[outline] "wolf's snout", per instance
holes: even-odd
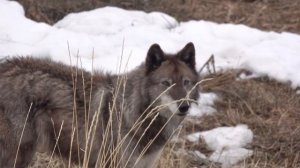
[[[180,116],[186,115],[186,114],[188,111],[190,106],[187,104],[181,104],[179,107],[179,111],[178,115],[182,115]]]

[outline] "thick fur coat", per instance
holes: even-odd
[[[129,73],[118,75],[114,75],[97,72],[93,74],[84,70],[58,63],[48,59],[41,59],[29,57],[17,57],[2,60],[0,64],[0,167],[13,167],[22,168],[27,167],[36,151],[45,152],[54,152],[73,162],[89,167],[138,167],[153,167],[160,155],[162,148],[171,137],[187,113],[191,103],[197,100],[198,96],[197,84],[198,76],[195,67],[195,51],[193,43],[189,43],[176,54],[165,54],[157,44],[152,45],[147,54],[145,62]]]

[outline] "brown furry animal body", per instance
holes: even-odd
[[[98,165],[102,167],[152,167],[159,156],[161,150],[186,115],[191,102],[198,98],[198,92],[195,86],[198,81],[198,76],[195,70],[195,50],[193,44],[189,43],[175,55],[165,54],[157,44],[151,45],[144,63],[129,73],[121,75],[114,75],[99,73],[92,74],[86,71],[54,62],[49,59],[40,59],[28,57],[21,57],[2,60],[0,64],[0,167],[15,167],[20,168],[27,167],[30,162],[35,151],[52,151],[65,158],[89,167],[94,167]]]

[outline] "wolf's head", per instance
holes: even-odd
[[[148,90],[150,91],[148,94],[152,100],[159,99],[161,105],[165,105],[169,109],[168,111],[178,116],[185,116],[190,108],[192,102],[196,101],[198,97],[198,87],[196,86],[199,79],[198,75],[195,68],[195,49],[193,43],[188,43],[185,47],[175,54],[165,54],[162,50],[158,44],[153,44],[149,49],[147,55],[145,64],[147,80]]]

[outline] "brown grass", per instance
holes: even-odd
[[[207,116],[197,121],[197,123],[186,120],[180,136],[197,131],[201,131],[210,129],[221,126],[234,126],[240,123],[247,124],[254,133],[254,139],[251,147],[254,151],[254,155],[240,164],[241,167],[258,168],[293,168],[300,167],[300,95],[296,94],[295,90],[291,89],[288,84],[284,84],[265,77],[257,78],[246,80],[235,80],[242,71],[240,70],[233,70],[206,77],[212,77],[215,79],[203,84],[204,91],[214,92],[218,94],[220,98],[215,106],[218,112],[212,116]],[[18,0],[24,5],[27,17],[52,24],[59,20],[68,13],[88,10],[107,5],[120,6],[127,9],[139,9],[147,11],[162,11],[170,14],[180,20],[201,19],[215,21],[221,23],[239,23],[266,30],[280,31],[288,31],[300,33],[300,1],[294,0],[226,0],[222,1],[216,0],[182,0],[164,1],[154,0],[150,1],[136,0],[93,0],[89,1],[83,0],[71,1],[51,0],[53,1],[43,0]],[[186,141],[182,141],[168,144],[159,165],[159,168],[176,167],[174,168],[193,167],[217,167],[221,166],[200,158],[191,151],[198,150],[207,155],[211,153],[206,147],[203,141],[199,140],[198,144],[192,144]],[[46,166],[49,160],[48,155],[42,154],[37,154],[32,164],[34,168]],[[51,164],[55,167],[63,167],[62,161],[58,158],[54,158]]]
[[[280,167],[292,168],[300,167],[300,161],[299,157],[300,153],[300,128],[299,124],[300,120],[300,96],[296,94],[295,90],[291,89],[288,84],[283,84],[265,77],[257,78],[246,80],[229,80],[228,75],[229,76],[237,76],[242,72],[238,70],[235,70],[216,75],[216,81],[224,81],[224,79],[228,79],[226,82],[220,82],[219,85],[215,81],[212,86],[213,87],[208,87],[208,83],[204,89],[206,91],[211,91],[217,93],[220,98],[215,104],[215,106],[218,112],[212,116],[207,116],[201,119],[201,124],[193,125],[193,130],[198,131],[206,130],[221,126],[234,126],[241,123],[247,124],[254,133],[254,139],[251,148],[255,152],[252,158],[245,161],[244,167],[273,167],[271,168]],[[193,149],[197,148],[201,151],[205,152],[205,146],[200,143],[197,145],[192,145]]]
[[[193,167],[216,168],[221,166],[199,157],[195,151],[199,151],[209,156],[212,152],[206,148],[205,143],[200,139],[198,143],[191,143],[181,138],[186,135],[198,131],[202,131],[211,129],[221,126],[234,126],[241,123],[247,124],[254,133],[254,138],[253,142],[249,148],[254,150],[253,156],[240,163],[239,167],[252,168],[295,168],[300,167],[300,161],[299,157],[300,153],[300,96],[286,84],[279,83],[266,77],[256,78],[245,80],[235,80],[243,70],[233,70],[223,73],[207,76],[212,79],[204,85],[204,91],[217,93],[220,99],[214,104],[218,112],[212,116],[206,116],[196,121],[191,118],[187,118],[184,123],[184,127],[179,130],[179,141],[175,142],[171,142],[166,146],[158,167],[161,168],[167,168],[171,167],[178,168]],[[50,155],[41,154],[37,154],[34,162],[32,168],[38,168],[47,163],[47,159]],[[57,158],[52,160],[51,167],[63,167],[62,161]]]

